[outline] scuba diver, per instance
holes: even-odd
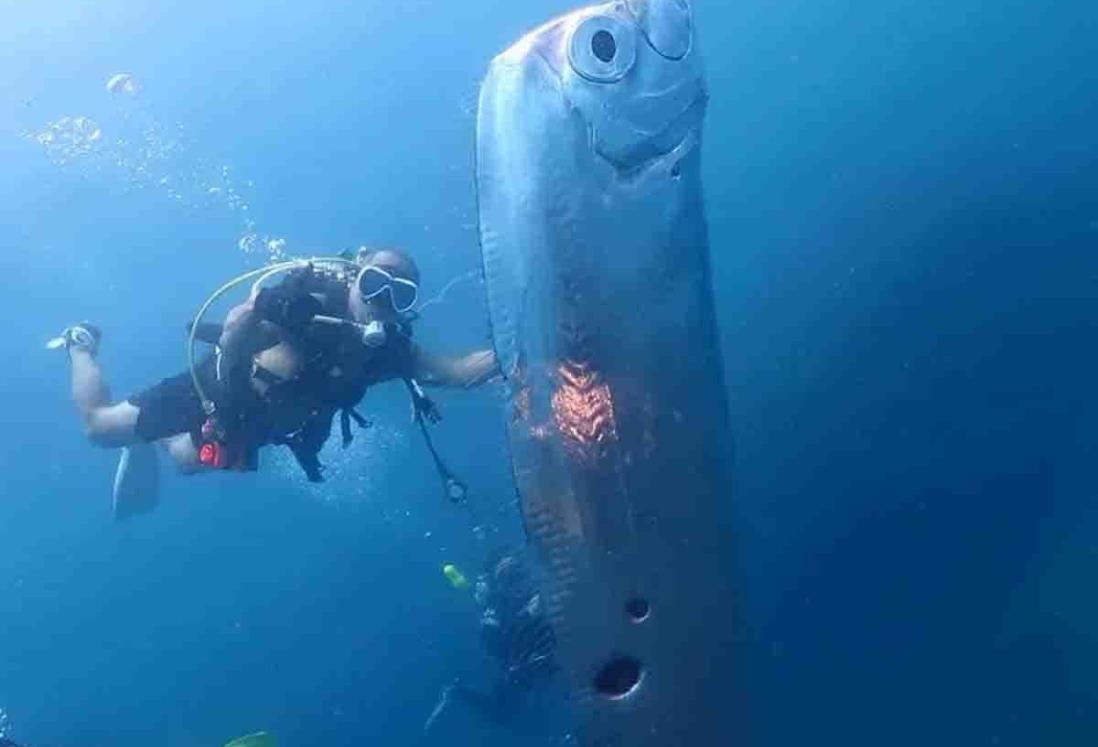
[[[556,637],[547,617],[542,600],[527,569],[517,555],[501,549],[491,556],[474,587],[474,597],[481,611],[480,626],[481,644],[497,666],[493,684],[487,689],[475,688],[458,679],[443,689],[440,699],[424,726],[425,734],[450,702],[459,702],[483,720],[499,725],[508,723],[516,717],[522,699],[540,683],[547,682],[556,670]],[[449,565],[442,571],[456,588],[461,588],[452,575],[458,572]]]
[[[481,350],[456,359],[432,355],[410,339],[420,280],[419,270],[409,255],[393,249],[363,250],[354,257],[300,261],[254,271],[227,285],[209,300],[191,326],[192,370],[161,382],[122,401],[113,403],[97,356],[101,340],[100,330],[87,322],[69,327],[49,346],[66,350],[71,363],[71,393],[91,444],[111,449],[160,442],[184,475],[218,469],[255,471],[260,447],[273,444],[288,445],[310,481],[323,481],[318,453],[330,435],[334,417],[340,412],[344,447],[352,440],[350,421],[368,425],[354,409],[371,385],[402,379],[412,398],[415,415],[453,500],[459,500],[464,487],[447,472],[432,445],[423,420],[436,422],[440,415],[420,385],[470,389],[488,381],[498,374],[494,353]],[[259,274],[248,300],[229,311],[223,325],[201,322],[202,314],[222,291]],[[213,352],[200,360],[192,355],[196,339],[213,346]],[[261,287],[265,280],[283,272],[286,276],[276,285]]]

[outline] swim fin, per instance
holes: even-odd
[[[123,520],[127,518],[149,512],[155,508],[158,503],[159,493],[159,467],[155,444],[140,443],[123,448],[118,464],[113,487],[113,510],[115,520]]]

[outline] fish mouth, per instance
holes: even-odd
[[[659,130],[647,131],[634,127],[629,138],[625,141],[615,138],[616,142],[599,132],[595,125],[589,124],[590,138],[595,154],[623,176],[631,176],[665,167],[671,168],[698,143],[700,129],[708,99],[707,91],[699,90],[696,96],[689,102]]]

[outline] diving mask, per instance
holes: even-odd
[[[388,291],[391,306],[398,313],[408,312],[415,304],[418,296],[418,284],[412,280],[394,275],[386,269],[373,265],[368,265],[359,272],[354,285],[363,301],[372,301]]]

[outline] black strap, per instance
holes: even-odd
[[[447,499],[454,503],[463,503],[466,499],[468,491],[467,485],[453,474],[445,464],[437,450],[427,426],[428,419],[435,423],[439,422],[441,416],[433,401],[425,395],[418,382],[410,378],[404,379],[412,400],[415,420],[422,434],[439,476],[442,481],[444,493]]]
[[[342,447],[346,448],[353,442],[353,436],[350,425],[352,418],[359,427],[364,429],[370,427],[371,423],[360,415],[353,407],[346,407],[341,410],[341,425]]]
[[[287,443],[296,460],[306,474],[308,481],[316,483],[323,482],[322,467],[318,457],[318,451],[310,447],[301,441],[293,440]]]
[[[285,384],[291,381],[283,378],[275,374],[257,363],[253,363],[251,377],[271,387]]]
[[[345,409],[341,411],[341,425],[342,447],[345,449],[353,442],[353,435],[350,426],[349,410]]]

